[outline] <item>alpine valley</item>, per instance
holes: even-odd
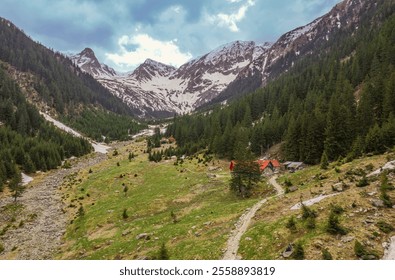
[[[207,260],[317,259],[360,260],[395,260],[395,0],[343,0],[328,12],[306,25],[285,33],[274,42],[233,41],[176,68],[144,57],[145,62],[129,73],[119,73],[99,60],[89,46],[77,54],[65,55],[34,41],[11,21],[0,18],[0,259],[70,259]],[[376,274],[382,267],[393,263],[377,262]],[[366,266],[356,261],[362,271]]]

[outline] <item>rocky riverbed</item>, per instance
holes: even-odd
[[[14,203],[12,197],[7,197],[0,200],[0,243],[4,248],[3,252],[0,252],[0,259],[26,259],[30,260],[52,259],[56,253],[61,243],[61,239],[66,229],[67,218],[65,214],[62,210],[64,206],[61,199],[61,195],[58,188],[62,183],[65,177],[84,168],[88,168],[98,163],[107,158],[106,154],[96,153],[84,158],[73,160],[71,169],[59,169],[49,172],[47,176],[40,182],[32,182],[32,187],[27,188],[20,198]]]

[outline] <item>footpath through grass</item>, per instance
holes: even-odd
[[[107,161],[91,168],[91,173],[87,170],[83,170],[68,179],[62,188],[64,193],[65,209],[70,215],[70,223],[65,236],[65,243],[58,257],[64,259],[158,259],[160,248],[164,243],[171,259],[220,259],[222,255],[229,235],[240,215],[259,199],[239,199],[228,188],[230,176],[227,167],[228,163],[215,160],[206,166],[195,159],[186,161],[181,165],[174,165],[174,159],[158,163],[148,162],[147,155],[142,153],[144,142],[131,144],[118,149],[119,155],[110,157]],[[128,156],[130,150],[139,155],[129,163]],[[214,171],[209,171],[209,167],[219,167]]]

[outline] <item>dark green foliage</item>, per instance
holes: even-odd
[[[332,204],[331,207],[331,211],[337,215],[339,215],[343,213],[344,211],[344,210],[341,206],[334,204]]]
[[[0,67],[0,121],[2,124],[0,126],[0,191],[7,179],[15,178],[16,174],[20,172],[17,169],[18,164],[26,173],[32,173],[38,170],[46,171],[60,166],[63,159],[67,157],[84,155],[90,152],[92,148],[88,141],[63,132],[57,129],[45,121],[34,107],[28,103],[18,87],[7,75]],[[15,189],[15,184],[13,181],[10,187]]]
[[[114,150],[112,155],[114,156],[118,156],[119,154],[117,149]]]
[[[333,258],[331,254],[328,250],[324,248],[323,250],[322,248],[322,259],[325,260],[333,260]]]
[[[125,185],[123,189],[123,191],[126,198],[127,194],[127,193],[129,189],[127,185]]]
[[[127,213],[127,209],[126,208],[123,210],[122,217],[123,219],[127,219],[129,217]]]
[[[340,225],[339,216],[338,214],[337,214],[332,210],[329,215],[326,227],[326,232],[330,233],[330,234],[334,235],[338,234],[343,235],[347,234],[347,230],[343,227]]]
[[[176,214],[172,211],[171,211],[170,215],[172,219],[173,223],[177,223],[178,221]]]
[[[297,228],[296,226],[296,222],[294,216],[292,216],[287,220],[286,227],[287,228],[292,232],[296,232]]]
[[[355,240],[354,247],[354,252],[356,256],[362,259],[367,260],[374,260],[379,259],[379,257],[377,253],[373,251],[368,249],[364,246],[357,240]]]
[[[303,260],[305,258],[304,249],[301,243],[299,242],[297,242],[294,246],[294,251],[291,256],[293,259],[298,260]]]
[[[389,233],[393,231],[394,231],[394,227],[393,226],[389,224],[384,221],[381,221],[377,222],[376,226],[383,232],[388,234]]]
[[[77,215],[79,217],[83,217],[85,215],[85,211],[82,205],[81,205],[78,210]]]
[[[210,114],[189,115],[175,118],[166,132],[167,136],[174,135],[180,148],[190,154],[198,149],[206,149],[222,157],[233,159],[238,148],[236,141],[239,133],[243,128],[253,154],[259,155],[274,144],[284,142],[283,149],[286,159],[301,161],[312,164],[323,162],[323,168],[326,164],[325,154],[328,161],[337,160],[340,156],[349,160],[370,152],[382,152],[395,145],[395,63],[392,53],[395,53],[393,38],[393,30],[395,25],[394,8],[388,1],[379,1],[376,9],[364,17],[358,28],[335,35],[328,43],[325,50],[307,57],[296,63],[289,71],[260,89],[230,104],[225,108],[213,107]],[[361,89],[358,104],[354,95],[357,89]],[[249,126],[250,116],[255,125]],[[374,21],[372,25],[372,16],[376,13]]]
[[[383,202],[386,207],[388,208],[392,208],[393,204],[390,197],[387,193],[387,191],[382,189],[381,191],[380,198]]]
[[[260,175],[259,165],[255,161],[247,160],[237,161],[233,170],[232,175],[230,186],[232,191],[234,191],[238,196],[245,197],[250,197],[252,189],[260,179],[261,173]]]
[[[301,203],[302,215],[302,219],[306,220],[306,219],[311,217],[312,218],[316,218],[317,216],[317,215],[316,211],[313,210],[307,206],[305,204]]]
[[[12,177],[8,186],[12,193],[13,199],[14,197],[14,202],[16,202],[18,197],[20,197],[22,194],[25,188],[22,184],[22,177],[18,167],[17,169],[16,167],[16,172],[14,176]]]
[[[365,175],[357,182],[356,186],[359,187],[364,187],[368,185],[369,185],[369,183],[367,178]]]
[[[169,254],[167,249],[165,243],[162,243],[161,247],[158,254],[158,259],[161,260],[169,260]]]
[[[120,115],[102,110],[98,109],[86,109],[78,114],[71,114],[62,117],[62,121],[81,132],[85,135],[100,142],[101,142],[105,136],[105,142],[108,143],[113,140],[119,140],[121,141],[128,140],[130,135],[134,134],[146,127],[146,125],[138,124],[132,117]]]
[[[5,249],[4,247],[3,244],[0,243],[0,255]]]
[[[34,86],[41,99],[50,106],[54,107],[60,113],[70,110],[73,116],[72,110],[79,104],[98,104],[108,110],[122,114],[131,114],[130,109],[120,100],[114,96],[90,75],[83,72],[73,65],[70,59],[60,53],[56,53],[33,41],[20,30],[5,20],[0,21],[0,40],[2,43],[0,46],[0,60],[4,61],[10,64],[20,71],[33,73],[37,78],[33,80]],[[18,130],[24,130],[26,127],[23,122],[19,122]]]
[[[326,151],[324,151],[321,157],[321,166],[320,164],[321,169],[327,169],[329,165],[328,158]]]

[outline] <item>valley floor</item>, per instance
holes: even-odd
[[[321,252],[325,247],[335,259],[358,259],[354,252],[354,244],[356,239],[381,258],[394,259],[394,229],[383,232],[378,225],[383,222],[392,225],[395,218],[394,209],[374,205],[379,199],[380,177],[369,178],[368,186],[357,187],[356,183],[361,179],[360,175],[379,168],[395,157],[395,154],[383,155],[360,159],[344,164],[333,164],[327,171],[315,166],[290,174],[280,174],[260,183],[252,199],[240,199],[230,192],[228,162],[215,159],[204,163],[202,155],[186,159],[182,162],[170,159],[156,163],[148,162],[144,140],[116,143],[108,155],[97,153],[73,161],[71,169],[59,169],[36,175],[16,204],[4,192],[0,199],[0,242],[5,248],[0,254],[0,259],[158,259],[162,248],[166,249],[171,259],[283,259],[282,253],[289,244],[302,243],[306,259],[322,259]],[[330,209],[336,205],[344,210],[340,217],[340,224],[348,230],[346,235],[332,235],[325,232]],[[302,210],[292,208],[302,201],[318,214],[314,228],[308,229],[302,217]],[[296,220],[296,231],[290,231],[286,225],[291,216]],[[298,188],[291,193],[285,185],[286,180]],[[388,176],[390,185],[395,183],[395,176],[392,172]],[[127,159],[130,152],[138,156],[131,160]],[[394,202],[394,191],[387,191]],[[339,187],[338,182],[344,182],[340,190],[334,189]]]

